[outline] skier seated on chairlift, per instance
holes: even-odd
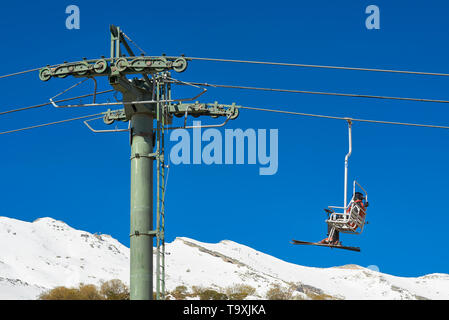
[[[348,207],[345,213],[349,214],[353,210],[359,210],[361,216],[364,216],[366,213],[366,209],[368,206],[368,202],[366,202],[365,197],[362,192],[355,192],[352,203]],[[339,240],[339,232],[335,229],[333,234],[332,239],[328,239],[330,234],[333,227],[328,223],[328,230],[327,235],[328,237],[320,241],[319,243],[324,244],[341,245],[341,242]],[[342,215],[336,215],[336,219],[343,219]],[[328,209],[323,209],[329,214],[334,213]],[[354,225],[354,231],[358,228]]]

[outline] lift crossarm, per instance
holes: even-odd
[[[116,59],[112,62],[108,59],[103,58],[90,60],[84,59],[82,61],[66,63],[54,66],[48,66],[40,69],[39,74],[40,81],[48,81],[53,77],[60,78],[64,78],[70,75],[76,77],[114,76],[133,74],[153,74],[159,72],[173,70],[177,72],[182,72],[186,70],[187,66],[187,60],[182,57],[163,57],[165,56],[153,57],[143,56],[141,57],[123,57]]]
[[[186,115],[199,116],[210,116],[214,118],[221,117],[225,117],[229,120],[233,120],[237,118],[239,114],[238,106],[234,103],[230,105],[224,104],[219,104],[218,102],[210,103],[202,103],[197,102],[193,103],[184,103],[172,104],[168,105],[167,111],[169,115],[173,116],[182,117]],[[104,113],[104,122],[107,124],[111,124],[117,121],[127,121],[129,120],[125,112],[125,109],[120,109],[118,110],[109,110]]]
[[[210,103],[202,103],[196,102],[194,103],[185,103],[171,104],[168,109],[168,113],[175,116],[180,117],[187,115],[198,116],[210,116],[214,118],[222,116],[226,116],[231,120],[237,119],[239,112],[238,107],[233,103],[232,105],[220,104],[218,102]]]

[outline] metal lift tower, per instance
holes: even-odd
[[[124,38],[128,38],[119,27],[111,25],[111,53],[110,58],[105,58],[66,63],[55,66],[48,66],[40,70],[39,76],[42,81],[47,81],[52,78],[64,78],[70,75],[79,78],[93,78],[105,75],[114,89],[122,94],[123,109],[104,112],[103,122],[110,125],[116,121],[130,122],[131,169],[130,252],[130,299],[135,300],[153,300],[153,254],[154,238],[156,238],[156,299],[165,299],[165,191],[166,171],[165,148],[164,143],[166,130],[174,129],[171,125],[173,116],[187,118],[187,115],[197,116],[226,117],[225,123],[238,117],[238,106],[210,103],[186,102],[196,99],[199,95],[191,99],[171,99],[171,84],[188,84],[170,77],[170,71],[181,72],[185,71],[188,63],[186,58],[159,56],[155,57],[143,56],[136,57]],[[154,171],[156,171],[156,206],[153,201]],[[142,78],[128,79],[126,75],[141,74]],[[121,45],[126,49],[128,56],[121,55]],[[113,132],[117,130],[94,130],[88,125],[94,132]],[[93,102],[92,106],[101,106],[108,105]],[[153,220],[154,209],[156,213],[156,227]],[[184,126],[179,128],[189,128],[184,120]],[[156,160],[156,170],[152,166]]]

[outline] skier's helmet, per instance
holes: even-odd
[[[354,196],[354,200],[363,200],[365,199],[364,195],[360,192],[355,192]]]

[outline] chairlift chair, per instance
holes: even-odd
[[[366,208],[368,205],[368,194],[364,188],[354,179],[353,186],[353,196],[351,200],[347,205],[343,207],[333,206],[328,207],[330,213],[326,223],[332,226],[336,231],[344,233],[361,234],[364,228],[366,217]],[[356,191],[356,186],[357,186],[366,193],[364,197],[365,203],[361,205],[359,201],[355,199]],[[333,234],[329,234],[329,238],[332,238]]]
[[[343,207],[335,206],[329,206],[325,210],[328,214],[328,219],[325,221],[330,228],[328,239],[334,239],[335,232],[355,234],[361,234],[363,231],[366,219],[366,209],[369,205],[368,200],[368,194],[364,188],[355,180],[353,182],[353,194],[350,202],[347,204],[348,168],[348,164],[349,158],[352,153],[352,123],[350,119],[348,119],[349,151],[345,157],[344,197],[344,203]],[[325,246],[336,248],[346,249],[356,251],[360,251],[360,248],[356,247],[350,247],[342,246],[341,244],[306,242],[305,241],[293,240],[292,243],[295,244],[314,245]],[[361,195],[363,196],[359,199],[355,195]],[[359,190],[363,191],[364,195],[359,191]]]

